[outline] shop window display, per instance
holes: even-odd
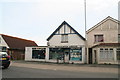
[[[71,49],[70,52],[70,60],[77,61],[82,61],[82,49],[81,48],[79,49]]]
[[[49,53],[50,51],[49,55],[49,59],[58,59],[59,57],[59,60],[63,60],[64,58],[64,53],[62,49],[56,48],[50,48],[50,49]]]
[[[46,55],[45,48],[42,49],[33,49],[32,52],[32,59],[45,59],[45,53]]]

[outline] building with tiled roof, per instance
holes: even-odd
[[[30,40],[28,40],[20,38],[7,35],[3,34],[0,34],[0,46],[6,46],[8,50],[8,54],[12,56],[10,57],[15,60],[22,59],[24,59],[25,47],[38,46],[34,41]]]

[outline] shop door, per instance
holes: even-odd
[[[65,52],[64,55],[64,61],[65,63],[69,63],[69,52]]]
[[[89,64],[92,64],[92,48],[89,48]]]
[[[96,65],[97,61],[97,53],[95,49],[94,51],[94,62]]]

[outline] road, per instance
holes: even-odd
[[[117,74],[111,73],[101,73],[87,72],[73,72],[69,71],[55,70],[51,70],[37,69],[30,68],[20,67],[11,66],[10,68],[6,69],[3,70],[2,73],[3,78],[117,78]]]
[[[46,65],[42,65],[42,64],[37,66],[39,67],[39,68],[35,67],[38,64],[25,64],[24,62],[24,66],[22,63],[15,63],[11,65],[8,69],[4,69],[2,70],[2,74],[3,78],[118,78],[118,73],[112,72],[100,72],[96,71],[98,70],[94,71],[81,70],[79,69],[84,69],[82,68],[77,67],[79,66],[75,66],[71,68],[68,66],[51,65],[47,65],[48,66],[46,69],[45,67]],[[40,65],[41,66],[43,67],[44,66],[44,67],[45,68],[40,68]],[[54,67],[52,66],[57,66],[56,68],[51,68]],[[79,71],[76,71],[76,67],[78,70]],[[31,65],[36,65],[32,67]],[[60,67],[61,67],[59,70],[58,66]],[[94,70],[97,68],[95,67],[94,67]],[[67,70],[67,69],[71,69],[72,70]],[[104,71],[106,70],[105,68]],[[50,67],[51,67],[50,69],[49,67]],[[74,67],[75,69],[73,69]],[[102,69],[101,67],[100,69]],[[112,68],[111,69],[112,71]]]

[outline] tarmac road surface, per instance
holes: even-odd
[[[65,71],[53,69],[54,70],[41,69],[29,68],[23,67],[19,67],[11,66],[10,68],[6,69],[5,68],[2,72],[2,77],[5,78],[117,78],[118,76],[117,74],[113,73],[106,73],[92,72],[81,72],[83,71],[79,72]]]
[[[69,66],[62,65],[58,65],[42,64],[27,63],[23,62],[25,63],[19,62],[21,63],[16,62],[12,62],[11,66],[7,69],[3,69],[2,72],[2,77],[5,78],[118,78],[118,72],[117,70],[119,69],[115,68],[111,68],[97,67],[81,66],[73,66],[67,65]]]

